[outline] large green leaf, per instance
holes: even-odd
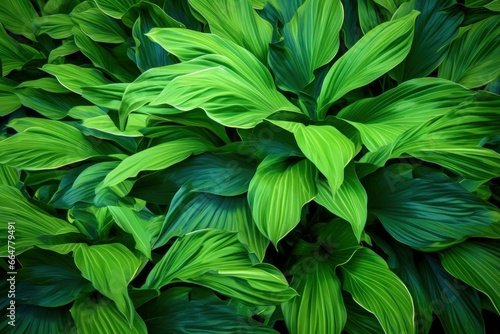
[[[377,216],[386,230],[397,240],[414,248],[425,251],[433,251],[442,249],[461,242],[470,237],[479,237],[500,238],[500,211],[492,205],[470,193],[458,183],[451,180],[445,176],[442,180],[436,180],[430,177],[412,177],[406,165],[393,165],[371,177],[367,187],[369,208],[371,212]]]
[[[128,38],[127,34],[118,20],[113,19],[105,14],[97,8],[92,8],[82,12],[73,14],[70,16],[80,27],[83,32],[93,40],[97,42],[108,43],[123,43]]]
[[[376,97],[362,99],[344,108],[336,116],[340,118],[346,120],[359,130],[363,143],[370,151],[374,151],[383,146],[393,142],[408,129],[415,127],[436,116],[444,115],[465,102],[474,101],[469,105],[472,109],[488,102],[482,102],[481,94],[467,89],[460,85],[447,80],[432,78],[421,78],[407,81],[396,87]]]
[[[167,290],[158,297],[147,303],[138,309],[139,314],[143,317],[150,333],[162,332],[167,333],[187,333],[226,334],[243,333],[268,334],[277,333],[273,329],[260,325],[258,322],[237,313],[235,309],[221,300],[212,295],[196,297],[195,289],[175,287]],[[196,317],[192,318],[195,313]]]
[[[135,255],[122,244],[116,243],[106,244],[89,246],[85,244],[81,244],[74,252],[74,257],[75,263],[82,273],[82,276],[91,281],[96,290],[115,302],[116,306],[120,313],[124,315],[131,325],[135,322],[134,318],[135,312],[134,306],[129,296],[127,288],[132,279],[137,275],[141,262]]]
[[[334,195],[326,182],[322,180],[317,180],[317,186],[318,192],[315,201],[326,208],[334,214],[348,221],[351,225],[353,231],[357,239],[360,240],[363,232],[367,217],[367,194],[356,174],[354,166],[350,164],[345,171],[344,181],[337,190]]]
[[[496,79],[500,74],[500,41],[496,37],[500,32],[500,15],[493,15],[491,17],[476,23],[464,29],[462,33],[452,44],[445,58],[439,68],[439,77],[446,78],[461,84],[468,88],[474,88],[482,86]]]
[[[9,255],[8,251],[14,247],[16,256],[36,245],[44,244],[44,238],[70,233],[78,233],[78,231],[74,226],[63,220],[51,216],[32,204],[15,188],[10,186],[0,185],[0,212],[3,222],[0,226],[2,245],[0,249],[0,255],[5,256]],[[12,221],[15,224],[7,224]]]
[[[72,36],[71,30],[74,25],[69,15],[63,14],[57,14],[53,15],[50,15],[39,17],[33,20],[33,27],[34,33],[38,36],[44,34],[46,34],[55,39],[63,39]]]
[[[344,181],[344,169],[358,151],[353,143],[338,130],[332,126],[326,125],[317,126],[313,125],[306,126],[300,123],[296,123],[280,121],[272,121],[272,123],[281,127],[293,133],[299,147],[304,154],[318,169],[327,179],[331,190],[334,195]]]
[[[497,312],[500,312],[500,283],[498,279],[500,276],[500,269],[498,263],[500,256],[498,242],[467,241],[449,248],[442,252],[442,265],[449,273],[470,285],[476,289],[486,294],[491,300]]]
[[[2,151],[0,158],[0,163],[19,168],[30,170],[48,169],[56,168],[93,157],[103,156],[120,152],[115,147],[106,142],[100,142],[99,145],[95,145],[80,132],[75,128],[63,122],[55,121],[45,119],[24,117],[12,120],[9,125],[20,132],[0,142],[0,151]]]
[[[282,304],[282,308],[286,324],[290,334],[311,333],[341,333],[344,327],[347,317],[342,295],[341,284],[333,269],[328,264],[322,263],[316,266],[312,272],[307,273],[301,272],[302,263],[298,262],[292,270],[292,274],[299,268],[298,276],[294,276],[292,283],[299,295]]]
[[[80,94],[82,93],[82,87],[103,85],[111,82],[105,78],[101,72],[96,69],[86,68],[70,64],[61,64],[59,65],[47,64],[43,66],[43,70],[56,77],[59,82],[65,87],[70,90]]]
[[[243,244],[247,246],[249,251],[255,254],[260,261],[263,260],[268,243],[268,241],[259,231],[253,221],[250,210],[248,206],[247,199],[245,195],[229,197],[219,196],[206,193],[193,193],[191,184],[181,188],[170,204],[169,210],[165,219],[163,228],[156,243],[155,247],[161,246],[175,236],[181,236],[193,231],[209,228],[213,228],[220,229],[232,232],[238,232],[238,238]]]
[[[367,248],[362,248],[356,252],[349,262],[341,267],[344,279],[343,288],[350,292],[356,302],[375,315],[386,333],[415,333],[415,328],[414,318],[415,314],[414,307],[412,298],[407,288],[401,281],[388,267],[386,262],[374,252]]]
[[[469,333],[485,333],[484,322],[481,312],[481,306],[479,297],[476,291],[448,274],[440,264],[439,261],[429,256],[425,256],[421,262],[419,268],[425,289],[429,296],[434,312],[438,317],[445,332],[450,333],[464,334]]]
[[[191,0],[189,4],[198,11],[209,23],[211,32],[226,39],[230,40],[252,52],[263,64],[267,64],[269,45],[272,39],[273,30],[271,25],[257,14],[252,7],[251,0],[219,0],[215,1],[205,0]]]
[[[280,42],[272,45],[269,60],[271,66],[277,78],[278,87],[297,94],[315,79],[314,70],[330,62],[336,54],[339,46],[339,33],[343,19],[343,9],[340,0],[307,0],[297,11],[290,22],[286,23],[281,32],[282,38]]]
[[[476,96],[482,103],[476,103],[475,99],[465,101],[454,110],[446,114],[432,119],[415,128],[410,129],[397,138],[393,144],[387,145],[372,153],[366,154],[361,160],[381,167],[388,159],[399,157],[404,154],[408,154],[416,158],[441,165],[458,174],[472,180],[484,180],[497,177],[500,169],[500,154],[488,148],[484,148],[479,145],[487,137],[494,135],[497,131],[500,121],[496,110],[500,105],[500,96],[482,91]]]
[[[297,162],[287,162],[287,157],[273,156],[269,155],[259,166],[255,175],[250,183],[248,194],[248,199],[249,203],[255,223],[261,232],[275,245],[299,223],[302,207],[307,203],[313,199],[316,194],[316,187],[315,182],[316,174],[316,170],[312,164],[307,160],[301,160]]]
[[[257,305],[272,305],[284,302],[294,296],[296,292],[289,287],[283,274],[273,266],[264,263],[253,265],[244,246],[239,242],[235,233],[214,229],[208,229],[190,233],[176,240],[161,260],[157,263],[148,276],[142,289],[159,289],[165,285],[175,282],[182,282],[198,284],[212,289],[226,296],[237,299],[246,303]]]
[[[134,312],[133,322],[129,322],[123,315],[114,303],[110,300],[104,297],[100,296],[96,299],[91,297],[84,296],[75,301],[70,311],[72,316],[75,321],[78,333],[86,334],[103,333],[119,333],[142,334],[147,334],[148,332],[145,324],[139,315]]]
[[[136,212],[129,208],[124,207],[110,206],[108,208],[115,221],[120,228],[132,235],[136,244],[135,248],[140,251],[147,257],[151,260],[151,250],[153,241],[150,237],[147,232],[147,222],[140,218]]]
[[[195,137],[187,137],[160,144],[146,149],[126,158],[112,171],[108,174],[101,185],[103,187],[115,185],[131,177],[135,177],[139,172],[144,171],[158,170],[166,168],[187,158],[192,154],[201,153],[209,150],[214,147],[210,142],[201,140]]]
[[[427,76],[437,67],[444,57],[448,49],[451,42],[455,39],[458,34],[458,30],[463,18],[463,13],[456,7],[450,7],[456,2],[451,0],[442,0],[432,1],[418,0],[414,2],[413,8],[421,12],[415,22],[414,36],[410,51],[408,55],[402,63],[396,67],[392,73],[400,83],[410,79]]]
[[[34,110],[45,117],[50,119],[57,120],[63,119],[67,114],[69,110],[75,107],[89,104],[86,100],[79,96],[74,94],[60,94],[47,92],[40,89],[30,88],[27,88],[16,91],[16,94],[20,101],[24,106]]]
[[[0,22],[10,31],[15,34],[23,36],[35,42],[35,37],[33,33],[32,22],[39,17],[35,9],[29,0],[5,0],[2,4],[2,9],[0,12]]]
[[[413,24],[419,12],[413,11],[411,14],[395,20],[384,23],[371,30],[339,59],[335,63],[329,71],[325,79],[320,93],[318,99],[318,117],[322,120],[325,116],[329,107],[346,93],[354,89],[365,85],[371,82],[397,65],[406,57],[410,49],[413,37]]]

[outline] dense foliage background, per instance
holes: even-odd
[[[17,262],[0,261],[3,273],[16,270],[15,296],[10,296],[11,282],[1,279],[0,333],[335,333],[493,333],[500,309],[500,221],[498,176],[500,172],[500,0],[410,0],[3,0],[0,6],[0,241],[0,254]],[[15,300],[15,327],[6,308]]]

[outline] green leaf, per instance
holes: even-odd
[[[0,185],[9,186],[15,187],[18,181],[20,176],[20,172],[15,168],[0,164]]]
[[[353,231],[358,241],[360,240],[364,229],[367,217],[367,195],[365,190],[357,176],[353,165],[346,167],[344,181],[334,195],[326,182],[321,180],[317,180],[317,186],[318,192],[315,201],[326,208],[334,214],[344,219],[350,223]]]
[[[413,7],[422,13],[417,18],[415,22],[414,36],[410,51],[404,61],[394,69],[392,73],[400,83],[413,78],[423,77],[428,75],[440,64],[446,53],[451,42],[455,39],[458,34],[458,29],[463,19],[463,14],[461,10],[456,7],[450,7],[456,2],[449,0],[427,1],[421,0],[417,0]]]
[[[459,184],[446,177],[439,181],[429,177],[412,177],[411,173],[404,173],[408,165],[393,165],[383,171],[372,176],[367,186],[369,208],[371,212],[377,216],[386,230],[398,241],[422,251],[436,251],[461,242],[470,237],[481,237],[500,238],[500,211],[492,205],[470,193]]]
[[[117,136],[130,137],[142,137],[143,135],[140,131],[148,126],[147,124],[149,117],[148,115],[134,114],[130,115],[128,121],[126,129],[124,131],[120,131],[116,126],[108,115],[104,114],[96,117],[88,118],[83,121],[82,126],[83,126],[89,129],[94,129],[99,131]]]
[[[74,328],[73,320],[67,308],[62,308],[42,307],[31,305],[16,305],[16,317],[14,333],[31,334],[61,333],[65,333]],[[12,333],[13,326],[9,325],[6,318],[0,325],[0,331],[6,333]],[[7,298],[3,298],[7,301]]]
[[[70,233],[78,233],[78,230],[72,225],[67,222],[49,215],[37,207],[33,205],[15,188],[10,186],[0,185],[0,215],[4,222],[0,226],[2,245],[0,249],[0,253],[3,257],[8,255],[8,240],[11,241],[10,245],[12,250],[12,241],[15,242],[15,248],[16,256],[35,246],[44,244],[43,237],[50,237]],[[11,234],[15,239],[9,238]],[[15,230],[15,234],[9,232]],[[7,224],[12,221],[14,224]]]
[[[163,143],[146,149],[126,158],[112,171],[108,174],[101,185],[101,187],[107,187],[115,185],[131,177],[137,176],[139,172],[144,171],[158,170],[166,168],[185,159],[191,155],[210,150],[213,146],[209,142],[203,141],[195,137],[187,137]]]
[[[39,17],[33,6],[29,0],[4,0],[2,7],[2,11],[0,11],[0,22],[11,32],[18,35],[21,35],[35,42],[35,35],[33,34],[32,25],[33,21]]]
[[[320,93],[318,99],[318,117],[322,120],[325,116],[329,107],[346,93],[354,89],[365,85],[371,82],[397,65],[406,57],[410,49],[413,37],[413,24],[419,12],[413,10],[411,14],[395,20],[384,23],[371,30],[339,59],[335,63],[329,71],[325,79]]]
[[[181,188],[171,202],[162,230],[156,243],[155,248],[163,245],[175,236],[182,236],[193,231],[209,228],[219,229],[231,232],[238,232],[238,238],[244,245],[248,247],[248,250],[256,255],[260,262],[263,260],[268,243],[268,241],[259,231],[253,221],[246,197],[244,195],[228,197],[221,196],[205,193],[196,193],[192,192],[192,184]]]
[[[500,269],[498,265],[498,261],[500,254],[497,242],[468,241],[449,248],[442,252],[442,265],[449,273],[478,290],[486,294],[492,302],[497,312],[500,312],[500,284],[498,280],[500,276]]]
[[[83,32],[95,42],[110,43],[121,43],[125,42],[128,36],[120,22],[108,16],[99,9],[97,8],[92,8],[85,11],[77,13],[71,15],[71,17],[80,27]]]
[[[39,36],[43,34],[46,34],[55,39],[63,39],[72,36],[71,30],[74,25],[69,15],[63,14],[55,14],[46,16],[38,17],[33,20],[33,29],[36,36]]]
[[[61,94],[46,92],[40,89],[30,88],[25,88],[16,92],[16,94],[22,104],[27,107],[36,111],[48,119],[59,120],[67,116],[68,111],[74,107],[89,104],[86,100],[74,94]]]
[[[118,226],[123,230],[131,234],[133,237],[136,244],[135,248],[144,254],[147,258],[151,259],[151,251],[152,241],[147,233],[147,226],[145,221],[138,216],[137,212],[136,212],[129,208],[113,206],[108,207],[108,208]]]
[[[62,122],[38,118],[23,117],[12,120],[9,125],[20,132],[0,142],[0,150],[2,154],[0,157],[0,163],[14,167],[29,170],[54,169],[69,164],[85,160],[92,157],[105,156],[109,154],[120,153],[117,149],[109,143],[101,142],[96,146],[79,131],[75,128],[67,124]]]
[[[462,86],[447,80],[435,78],[420,78],[407,81],[392,89],[376,97],[361,99],[343,109],[336,116],[347,121],[359,130],[364,145],[371,151],[375,151],[385,145],[392,143],[408,129],[418,126],[434,117],[446,114],[465,102],[474,101],[470,105],[471,109],[489,103],[482,101],[481,94],[467,89]],[[405,112],[411,108],[411,113]]]
[[[84,279],[70,256],[62,255],[49,251],[36,249],[23,253],[20,258],[22,265],[22,269],[17,273],[18,284],[16,294],[16,300],[20,303],[54,308],[60,306],[65,305],[75,300],[81,291],[89,287],[90,283]]]
[[[135,322],[134,317],[135,311],[134,306],[128,294],[127,288],[132,279],[137,275],[141,262],[134,254],[123,245],[118,243],[106,244],[89,246],[85,244],[81,244],[74,252],[74,259],[77,266],[82,273],[82,276],[91,281],[95,289],[115,302],[118,311],[126,317],[131,325]]]
[[[350,293],[356,302],[375,315],[386,333],[411,333],[415,332],[415,327],[414,318],[415,314],[412,298],[407,288],[401,281],[388,267],[386,262],[374,252],[367,248],[362,248],[356,252],[349,262],[341,267],[344,279],[343,288]]]
[[[22,105],[18,97],[15,93],[11,92],[0,92],[0,116],[5,116],[11,113],[21,107]]]
[[[340,0],[307,0],[297,11],[290,22],[286,23],[281,32],[282,38],[280,42],[272,45],[269,59],[270,65],[277,78],[277,83],[280,88],[297,94],[315,79],[314,70],[330,62],[336,54],[339,46],[339,33],[343,20],[343,8]]]
[[[110,81],[104,77],[100,71],[92,68],[86,68],[70,64],[64,64],[58,65],[46,64],[41,68],[46,72],[55,76],[62,85],[75,93],[82,94],[82,87],[91,86],[98,86],[110,83]]]
[[[200,13],[209,23],[211,32],[221,37],[231,41],[239,45],[253,53],[263,64],[267,64],[267,60],[269,49],[269,44],[272,39],[273,30],[271,24],[266,21],[257,14],[252,7],[251,0],[220,0],[216,1],[202,0],[191,0],[190,5]]]
[[[162,47],[149,39],[146,35],[153,27],[182,27],[182,24],[172,19],[160,8],[154,4],[150,3],[142,3],[141,5],[143,8],[133,26],[132,34],[136,44],[135,59],[138,67],[143,71],[153,68],[172,64],[174,61]]]
[[[119,333],[142,334],[147,334],[148,332],[145,324],[138,314],[135,313],[133,322],[129,322],[118,309],[115,303],[105,297],[99,296],[97,301],[90,297],[82,297],[75,301],[70,311],[72,316],[75,321],[78,332],[83,334],[106,333]]]
[[[0,57],[1,61],[2,75],[6,76],[14,70],[21,70],[25,64],[34,59],[43,59],[44,57],[39,51],[23,43],[18,42],[8,35],[3,26],[0,23]],[[0,18],[4,11],[0,12]],[[14,0],[9,0],[9,2],[16,1]],[[23,0],[19,3],[25,2]]]
[[[95,0],[96,4],[99,9],[107,15],[118,19],[122,17],[129,9],[139,3],[142,0]]]
[[[177,287],[169,289],[156,298],[141,307],[138,311],[146,322],[150,333],[158,332],[173,333],[194,333],[217,334],[232,334],[240,332],[245,333],[266,334],[277,333],[273,329],[264,326],[250,318],[243,315],[238,314],[234,308],[212,295],[205,296],[196,298],[195,289]],[[193,320],[193,314],[197,316]]]
[[[124,93],[129,84],[127,83],[113,83],[100,86],[86,87],[82,88],[82,94],[84,98],[101,107],[116,110],[120,109],[121,102]]]
[[[344,296],[344,301],[345,307],[347,311],[347,321],[345,326],[345,330],[350,334],[364,334],[368,333],[372,334],[383,334],[385,333],[383,329],[375,316],[371,313],[366,310],[362,307],[349,296]]]
[[[79,51],[80,50],[76,45],[73,39],[69,39],[71,40],[64,40],[62,45],[51,50],[48,58],[48,62],[49,64],[54,63],[61,60],[61,58],[62,58],[75,53]]]
[[[121,63],[116,61],[114,56],[104,47],[94,41],[89,37],[83,33],[81,29],[76,27],[72,29],[76,44],[82,53],[91,60],[95,67],[102,69],[112,77],[122,82],[130,82],[134,80],[137,74],[135,69],[128,67],[126,68],[122,66],[123,62]]]
[[[494,37],[500,33],[500,16],[494,15],[491,17],[476,23],[466,28],[458,38],[453,41],[445,58],[439,68],[438,76],[444,78],[454,81],[468,88],[475,88],[485,85],[494,80],[500,75],[500,41]]]
[[[264,159],[257,169],[256,173],[249,185],[248,200],[255,223],[261,232],[276,246],[278,242],[292,230],[299,222],[302,208],[305,204],[312,200],[316,194],[316,187],[315,183],[316,171],[313,165],[307,160],[301,160],[297,162],[287,162],[287,157],[273,156],[270,155]]]
[[[196,284],[210,288],[219,293],[246,303],[257,305],[274,305],[285,301],[296,295],[295,291],[289,287],[283,274],[273,266],[264,263],[253,265],[244,246],[238,241],[235,233],[213,229],[193,232],[177,239],[161,260],[157,263],[148,276],[142,289],[159,289],[165,285],[175,282],[182,282]]]
[[[321,126],[312,125],[306,126],[300,123],[296,123],[280,121],[270,121],[274,124],[281,127],[294,134],[298,145],[304,154],[318,169],[327,179],[330,186],[331,190],[334,195],[344,181],[344,169],[358,151],[353,143],[339,131],[332,126],[327,125]]]
[[[16,89],[23,88],[32,88],[42,90],[46,92],[53,93],[67,94],[71,92],[67,88],[62,85],[54,78],[46,77],[40,79],[30,80],[24,81],[18,85],[17,85]]]
[[[481,311],[480,299],[476,291],[456,279],[447,273],[436,259],[426,256],[421,262],[419,268],[424,286],[430,298],[434,312],[438,317],[445,332],[450,333],[464,334],[469,333],[485,333],[484,322]]]
[[[343,300],[340,280],[335,274],[334,269],[324,263],[318,265],[310,272],[305,272],[301,271],[302,263],[298,262],[291,271],[294,275],[292,286],[300,294],[289,301],[282,304],[283,313],[287,327],[291,334],[304,333],[341,333],[346,322],[347,316]]]

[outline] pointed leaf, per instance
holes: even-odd
[[[406,57],[410,49],[413,37],[413,24],[419,12],[413,11],[411,14],[395,20],[384,23],[371,30],[336,62],[329,71],[324,81],[318,100],[318,117],[323,120],[329,107],[346,93],[354,89],[365,85],[371,82],[397,65]]]
[[[415,332],[414,313],[414,308],[412,298],[407,288],[401,281],[388,267],[386,262],[374,252],[367,248],[362,248],[356,252],[351,260],[346,264],[341,267],[344,278],[344,289],[350,292],[356,302],[376,316],[386,333],[411,333]]]
[[[250,183],[248,194],[248,199],[252,212],[253,217],[258,228],[275,245],[299,223],[301,210],[304,205],[313,199],[316,194],[315,178],[316,171],[313,165],[307,160],[303,160],[293,163],[287,163],[286,157],[272,156],[267,156],[259,166],[255,175]]]

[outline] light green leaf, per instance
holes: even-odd
[[[191,6],[199,12],[209,23],[211,32],[217,35],[233,42],[252,52],[263,64],[267,64],[267,60],[269,49],[269,45],[272,39],[273,31],[271,24],[263,19],[253,10],[251,0],[220,0],[216,1],[202,0],[190,0]]]
[[[316,171],[313,165],[307,160],[301,160],[297,162],[288,162],[286,157],[274,156],[269,155],[264,160],[257,169],[256,173],[249,185],[248,200],[255,222],[260,231],[275,245],[299,223],[301,210],[304,205],[313,199],[316,194],[316,187],[315,183]]]
[[[84,98],[101,107],[116,110],[120,109],[121,101],[124,93],[129,84],[127,83],[114,83],[100,86],[86,87],[82,88],[83,96]]]
[[[105,43],[121,43],[125,42],[128,36],[120,22],[108,16],[99,9],[97,8],[92,8],[85,11],[77,13],[71,15],[71,17],[80,27],[83,32],[94,41]]]
[[[388,267],[386,262],[379,256],[368,248],[362,248],[356,252],[349,262],[341,267],[344,279],[343,287],[350,293],[356,302],[376,316],[384,330],[387,334],[411,333],[415,333],[415,327],[414,318],[415,314],[412,298],[407,288],[401,281]]]
[[[444,115],[431,119],[419,126],[407,131],[397,138],[393,144],[387,145],[372,153],[367,154],[360,160],[380,167],[389,159],[399,157],[404,154],[408,154],[418,159],[438,164],[460,175],[473,180],[485,180],[497,177],[500,169],[500,154],[490,149],[481,147],[481,142],[484,138],[496,134],[500,123],[500,119],[496,111],[500,106],[500,99],[498,95],[480,91],[475,99],[464,102],[454,110]],[[482,101],[477,104],[476,99]]]
[[[16,110],[22,106],[21,102],[20,102],[18,97],[15,93],[11,92],[0,92],[0,116],[5,116]]]
[[[353,165],[346,167],[344,181],[334,195],[326,182],[321,180],[317,181],[318,192],[315,201],[326,208],[331,212],[349,222],[356,237],[359,241],[363,233],[367,217],[367,195],[365,190],[357,176]]]
[[[147,257],[151,260],[151,251],[152,241],[147,233],[147,222],[140,218],[136,212],[129,208],[124,207],[110,206],[108,208],[115,221],[120,228],[125,231],[131,234],[135,241],[136,245],[135,247],[140,251]]]
[[[66,56],[79,52],[80,49],[77,47],[73,39],[67,39],[69,40],[64,40],[62,45],[51,50],[51,51],[48,58],[48,62],[49,64],[56,63],[56,61],[60,61],[60,59]]]
[[[19,84],[16,88],[34,88],[45,91],[50,93],[54,93],[67,94],[71,92],[59,83],[55,78],[45,77],[39,79],[23,81],[23,82]]]
[[[494,80],[500,75],[500,41],[494,37],[500,34],[500,15],[494,15],[490,17],[474,24],[469,27],[456,39],[452,43],[446,56],[439,68],[438,76],[444,78],[449,79],[463,85],[468,88],[475,88],[485,85]]]
[[[0,250],[1,256],[8,256],[8,240],[10,240],[10,250],[14,245],[16,255],[20,254],[34,246],[44,244],[43,237],[51,237],[68,233],[78,233],[78,230],[72,225],[67,222],[49,215],[37,207],[33,205],[22,195],[20,191],[13,187],[5,185],[0,185],[0,212],[3,222],[0,226],[1,245]],[[16,233],[9,233],[14,229]],[[15,239],[9,238],[11,234]],[[7,224],[12,221],[14,224]]]
[[[450,333],[464,334],[473,333],[485,333],[485,327],[481,309],[480,299],[477,292],[447,273],[440,264],[438,260],[424,254],[424,258],[421,262],[419,268],[425,289],[428,294],[431,301],[434,312],[438,317],[445,332]]]
[[[434,117],[446,114],[465,102],[474,101],[470,105],[471,109],[487,103],[482,101],[481,94],[467,89],[462,86],[451,81],[435,78],[420,78],[407,81],[392,89],[376,97],[361,99],[338,112],[337,117],[346,120],[359,130],[363,143],[370,151],[374,151],[385,145],[393,142],[408,129],[418,126]],[[411,109],[411,113],[406,112]]]
[[[294,133],[297,143],[304,154],[318,169],[327,179],[330,186],[331,190],[334,195],[344,181],[344,169],[351,160],[359,151],[352,142],[333,126],[325,125],[318,126],[314,125],[306,126],[300,123],[296,123],[280,121],[271,121],[272,123],[285,129],[290,132]]]
[[[188,185],[181,188],[171,202],[162,230],[156,243],[155,248],[162,246],[172,238],[178,236],[182,236],[193,231],[209,228],[219,229],[231,232],[238,232],[238,238],[243,244],[247,246],[249,251],[255,254],[260,261],[263,260],[268,243],[268,241],[259,231],[253,221],[250,210],[248,206],[247,199],[244,195],[228,197],[215,195],[207,193],[196,193],[192,192],[192,185]]]
[[[63,39],[72,36],[71,30],[74,25],[69,15],[63,14],[56,14],[52,15],[38,17],[33,20],[33,29],[36,36],[39,36],[43,34],[46,34],[55,39]]]
[[[474,237],[500,238],[500,211],[492,205],[470,193],[459,184],[446,177],[439,181],[429,177],[412,177],[411,173],[405,173],[408,169],[408,165],[393,165],[381,172],[373,175],[367,185],[369,210],[378,217],[384,227],[396,240],[422,251],[436,251],[461,242],[467,238]]]
[[[91,129],[95,129],[100,131],[118,136],[131,137],[141,137],[144,135],[139,131],[147,127],[147,122],[150,116],[139,114],[133,114],[129,116],[127,126],[124,131],[120,131],[115,125],[109,116],[110,115],[102,115],[95,117],[89,118],[84,120],[82,124],[85,127]]]
[[[371,30],[339,59],[335,63],[328,73],[324,81],[318,100],[318,117],[322,120],[325,116],[329,107],[346,93],[354,89],[365,85],[371,82],[397,65],[406,57],[410,49],[413,37],[413,24],[419,12],[413,11],[412,13],[396,20],[384,23]]]
[[[231,298],[237,299],[243,302],[256,305],[274,305],[285,301],[296,295],[295,291],[289,287],[283,274],[273,266],[264,263],[253,265],[244,246],[238,241],[235,233],[213,229],[193,232],[176,240],[161,260],[157,263],[148,276],[142,289],[159,289],[165,285],[175,282],[183,282],[201,285],[212,289]]]
[[[33,41],[36,40],[32,27],[32,22],[39,17],[33,6],[29,0],[6,0],[2,2],[2,9],[0,12],[0,21],[5,27],[14,34],[21,35]]]
[[[134,254],[123,245],[118,243],[106,244],[89,246],[85,244],[81,244],[74,252],[74,257],[75,263],[82,273],[82,276],[91,281],[93,286],[101,293],[115,302],[116,306],[120,313],[124,315],[131,325],[135,322],[134,317],[135,311],[134,306],[128,294],[127,288],[132,279],[137,275],[141,262]]]
[[[497,261],[500,257],[498,242],[472,241],[468,241],[449,248],[442,252],[442,265],[449,273],[478,290],[486,294],[492,302],[497,312],[500,312],[500,283],[498,279],[500,276],[500,268]]]
[[[9,186],[15,187],[18,181],[20,176],[20,172],[15,168],[0,164],[0,185]]]
[[[12,120],[9,125],[17,130],[18,133],[0,142],[0,150],[2,154],[0,157],[0,163],[19,168],[29,170],[52,169],[76,162],[82,161],[93,157],[104,156],[111,154],[120,153],[117,149],[109,143],[101,142],[96,146],[79,131],[75,128],[62,122],[38,118],[23,117]]]
[[[283,313],[287,327],[291,334],[312,333],[330,333],[332,334],[341,333],[346,322],[347,315],[343,300],[341,286],[339,279],[335,274],[334,269],[324,263],[319,264],[310,272],[302,272],[302,263],[298,262],[292,269],[294,276],[292,283],[292,287],[300,294],[282,305]]]
[[[107,333],[119,333],[142,334],[147,334],[148,330],[144,322],[138,314],[134,312],[133,322],[129,322],[123,315],[114,303],[110,300],[104,297],[100,297],[97,301],[88,296],[77,299],[70,310],[72,316],[75,321],[78,332],[84,334]]]
[[[414,3],[413,8],[421,12],[415,22],[414,36],[410,51],[404,61],[395,68],[391,73],[400,83],[413,78],[423,77],[429,75],[440,63],[444,57],[448,49],[451,42],[455,39],[458,34],[458,29],[463,19],[463,12],[456,7],[450,7],[456,2],[449,0],[442,0],[432,1],[418,0]]]
[[[343,20],[343,8],[340,0],[307,0],[297,11],[290,22],[286,23],[281,32],[282,40],[278,43],[272,45],[269,62],[277,78],[278,87],[297,94],[315,79],[314,70],[330,62],[337,53],[339,45],[339,33]]]
[[[41,68],[46,72],[55,76],[62,85],[75,93],[82,94],[82,87],[104,85],[112,82],[104,77],[100,71],[92,68],[86,68],[70,64],[64,64],[58,65],[46,64]]]
[[[119,19],[132,7],[142,1],[140,0],[95,0],[96,4],[100,10],[111,17]]]
[[[139,172],[144,171],[158,170],[166,168],[185,159],[191,155],[208,151],[214,147],[208,142],[205,142],[197,138],[194,137],[190,138],[184,138],[160,144],[146,149],[140,152],[128,157],[121,162],[120,165],[108,174],[101,185],[101,187],[107,187],[115,185],[131,177],[135,177]]]

